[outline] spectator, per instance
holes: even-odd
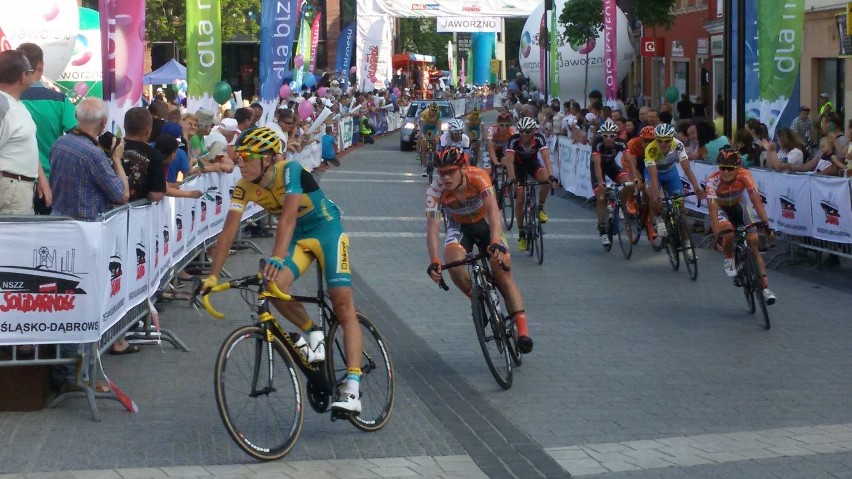
[[[700,159],[698,151],[697,129],[691,120],[682,120],[678,122],[676,130],[678,135],[678,139],[683,143],[685,150],[690,161],[695,161]]]
[[[842,128],[842,123],[838,114],[832,111],[825,114],[821,119],[820,126],[822,134],[827,137],[831,137],[835,146],[835,152],[841,159],[845,159],[847,150],[849,144],[848,140],[844,134]]]
[[[162,156],[164,165],[168,168],[175,159],[177,154],[181,151],[178,147],[178,141],[174,136],[168,133],[162,133],[153,144],[154,149]],[[198,199],[204,194],[198,190],[184,190],[180,189],[177,181],[167,181],[165,195],[178,198],[189,198]],[[186,280],[191,280],[191,276],[186,275],[182,277],[179,273],[179,279]]]
[[[121,161],[124,150],[124,142],[110,134],[105,134],[99,140],[97,136],[105,129],[108,119],[108,110],[106,104],[98,98],[90,97],[82,100],[75,109],[76,125],[67,135],[59,137],[51,148],[49,158],[52,165],[50,185],[55,195],[51,214],[55,216],[68,216],[80,221],[96,221],[99,215],[110,210],[113,204],[127,203],[130,196],[128,179]],[[64,393],[73,383],[76,368],[68,363],[51,368],[51,378],[54,388]],[[116,341],[111,350],[111,354],[127,354],[139,351],[139,347],[129,345],[123,338]],[[77,353],[77,345],[59,345],[60,357],[71,357]]]
[[[803,164],[805,155],[807,150],[801,138],[790,128],[783,128],[778,130],[777,134],[780,150],[776,151],[776,147],[771,141],[765,140],[761,144],[767,151],[767,166],[773,169],[785,171],[789,171],[789,167],[797,167]]]
[[[744,168],[760,167],[762,158],[767,154],[762,146],[755,143],[754,137],[747,127],[737,131],[734,138],[735,147],[739,152],[742,158],[742,164]]]
[[[238,126],[237,120],[233,118],[224,118],[217,127],[204,137],[204,142],[207,149],[207,155],[201,158],[212,166],[218,165],[222,171],[231,172],[235,165],[227,154],[227,147],[233,144],[240,132]]]
[[[729,139],[723,135],[718,134],[713,122],[706,121],[695,124],[696,131],[696,135],[698,142],[698,155],[701,160],[708,164],[715,165],[719,151],[722,147],[730,144]]]
[[[74,106],[65,95],[45,87],[41,82],[44,69],[44,60],[42,48],[33,43],[22,43],[17,49],[25,55],[34,69],[31,86],[21,94],[21,101],[29,112],[36,126],[36,137],[40,162],[48,183],[50,179],[50,149],[58,138],[76,126],[75,111]],[[44,195],[37,194],[34,198],[34,212],[37,214],[50,215],[51,207],[46,203]]]
[[[618,134],[618,138],[626,142],[628,138],[628,134],[627,127],[628,121],[621,117],[614,120],[619,129]]]
[[[799,109],[799,114],[793,121],[790,126],[790,129],[801,138],[806,145],[810,145],[813,138],[812,134],[813,126],[813,122],[810,118],[811,109],[807,106],[803,105]],[[806,149],[805,151],[810,151]]]
[[[832,137],[826,136],[821,139],[819,144],[820,148],[819,154],[807,162],[799,166],[788,166],[789,171],[800,172],[814,171],[818,174],[829,176],[836,176],[842,173],[846,168],[845,162],[838,155],[837,145]]]
[[[626,120],[625,130],[627,134],[626,142],[638,136],[639,135],[639,131],[637,128],[636,120],[630,119]]]
[[[130,201],[145,199],[152,201],[160,201],[164,196],[166,189],[165,173],[163,159],[159,152],[149,145],[147,141],[151,134],[153,119],[151,113],[143,107],[134,107],[127,111],[124,118],[125,132],[125,149],[122,162],[127,175],[130,188]]]
[[[626,107],[625,105],[626,110],[625,114],[629,120],[632,120],[635,124],[637,119],[639,121],[639,114],[640,110],[637,104],[635,96],[630,96],[627,100]],[[636,125],[637,127],[640,125]]]
[[[589,108],[596,103],[601,104],[601,107],[598,107],[599,110],[602,106],[603,95],[597,90],[592,90],[588,95],[588,100],[587,104]]]
[[[255,111],[249,107],[237,108],[234,115],[234,119],[236,123],[237,135],[252,128],[254,123]],[[234,145],[236,137],[236,134],[234,138],[227,146],[226,151],[229,158],[235,163],[237,159],[237,156]]]
[[[646,113],[646,119],[645,126],[655,127],[660,124],[660,117],[658,111],[654,109],[649,108]]]
[[[210,133],[213,126],[213,114],[205,109],[199,109],[195,114],[197,122],[197,128],[195,133],[190,139],[190,144],[189,158],[197,160],[207,155],[208,151],[204,138]]]
[[[668,111],[662,110],[664,111],[660,111],[658,115],[659,119],[659,123],[661,123],[671,125],[673,124],[674,119],[670,111]]]
[[[691,102],[687,93],[683,93],[681,96],[681,99],[676,105],[679,120],[687,120],[692,119],[694,115],[693,110],[693,103]]]
[[[648,113],[651,109],[647,106],[643,106],[639,108],[638,113],[639,124],[638,126],[640,130],[646,126],[649,126],[647,118]]]
[[[153,145],[163,156],[167,168],[166,175],[166,180],[167,186],[176,186],[182,179],[199,172],[200,170],[191,166],[187,153],[180,147],[181,141],[182,129],[179,124],[169,122],[164,125],[161,136],[156,140],[158,141],[164,136],[170,136],[176,140],[177,149],[170,161],[166,161],[166,155],[163,150],[157,147],[157,141]],[[171,145],[164,142],[161,146],[165,147]]]
[[[253,112],[252,125],[254,127],[258,127],[263,126],[259,123],[261,123],[263,116],[264,111],[263,106],[259,103],[256,102],[251,104],[250,108],[251,108]]]
[[[162,127],[165,123],[169,111],[169,107],[165,100],[156,99],[147,107],[152,116],[152,127],[151,136],[148,140],[148,142],[153,142],[161,133]],[[158,91],[162,91],[160,88]]]
[[[820,118],[824,118],[827,114],[835,112],[834,104],[830,100],[829,95],[824,92],[820,94],[819,101],[819,114]]]
[[[368,144],[366,143],[372,144],[374,143],[373,136],[373,126],[370,121],[366,114],[362,114],[359,119],[359,131],[363,143]]]
[[[698,122],[706,120],[706,110],[707,106],[706,102],[703,97],[699,95],[692,104],[693,112],[693,121]]]
[[[36,193],[44,199],[46,205],[50,206],[52,200],[49,185],[38,156],[37,127],[25,105],[20,101],[20,97],[31,85],[35,70],[24,53],[16,50],[8,50],[0,53],[0,214],[13,215],[33,215],[34,185]]]
[[[181,125],[181,140],[179,148],[183,149],[186,153],[190,162],[194,162],[196,160],[191,155],[191,149],[188,141],[194,137],[198,129],[198,121],[196,115],[189,113],[187,113],[182,116]]]

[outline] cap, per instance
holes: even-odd
[[[180,140],[182,136],[182,128],[180,124],[172,122],[166,122],[163,126],[161,132],[163,134],[168,135]]]
[[[212,125],[214,118],[212,113],[204,109],[200,109],[195,113],[199,126],[204,125]]]
[[[226,118],[221,121],[219,126],[223,131],[230,132],[238,133],[240,132],[237,121],[233,118]]]
[[[805,105],[801,105],[799,109],[800,112],[805,111],[811,111],[811,108]]]
[[[161,87],[159,87],[155,90],[158,92],[164,92],[163,88]]]
[[[829,97],[830,96],[826,93],[824,92],[820,94],[820,97],[823,98],[828,99]]]
[[[338,86],[339,84],[340,83],[336,80],[334,80],[330,82],[330,85],[333,86]]]

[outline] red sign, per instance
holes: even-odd
[[[646,57],[661,57],[665,56],[665,42],[663,37],[641,37],[640,41],[641,43],[641,56]]]

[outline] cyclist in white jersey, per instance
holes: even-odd
[[[464,154],[465,160],[467,164],[470,164],[470,138],[464,133],[465,125],[463,121],[459,119],[453,119],[448,124],[447,131],[442,134],[439,140],[439,151],[440,151],[452,146],[460,148]]]

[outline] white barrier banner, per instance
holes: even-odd
[[[770,202],[770,198],[777,197],[777,186],[775,178],[778,174],[767,170],[754,168],[749,170],[753,177],[770,223],[770,227],[776,229],[777,219],[781,216],[780,205],[780,201]],[[759,221],[759,217],[751,201],[747,197],[750,212],[755,221]]]
[[[779,211],[775,223],[778,230],[788,234],[803,236],[812,236],[812,219],[810,205],[810,192],[809,183],[810,175],[778,174],[774,176],[775,188],[772,196],[767,198],[771,211]]]
[[[288,154],[288,159],[299,162],[306,171],[311,171],[321,164],[320,145],[317,143],[312,143],[303,149],[301,152],[297,153]]]
[[[154,263],[148,278],[151,291],[156,290],[162,279],[168,271],[170,266],[171,250],[171,239],[174,219],[171,207],[171,202],[172,198],[165,198],[158,202],[151,204],[151,226],[150,231],[151,239],[150,243],[154,245],[153,257]]]
[[[131,261],[131,256],[128,250],[128,226],[129,210],[125,210],[113,215],[101,224],[103,228],[103,247],[97,249],[98,259],[98,267],[102,274],[103,282],[99,285],[102,291],[101,322],[101,330],[105,331],[120,320],[130,308],[128,297],[130,282],[135,261]]]
[[[99,339],[103,284],[109,277],[97,267],[101,263],[98,259],[102,245],[102,224],[93,222],[58,221],[52,222],[15,223],[0,230],[0,294],[0,344],[69,343],[91,342]]]
[[[125,276],[128,287],[128,294],[129,308],[134,306],[147,298],[149,289],[148,278],[149,273],[152,269],[154,255],[150,236],[151,224],[151,209],[148,205],[144,206],[131,207],[129,212],[128,227],[128,253],[135,254],[133,263],[132,274],[128,271]]]
[[[198,177],[199,185],[198,189],[204,192],[198,204],[198,219],[197,234],[195,242],[199,244],[217,233],[215,230],[211,230],[210,226],[213,220],[213,212],[215,208],[215,203],[219,188],[218,183],[218,178],[219,174],[205,174]]]
[[[190,228],[192,209],[193,204],[196,203],[196,199],[186,198],[173,198],[174,216],[174,229],[172,241],[172,250],[171,265],[174,266],[179,262],[188,251],[188,235]]]
[[[502,31],[502,19],[498,17],[474,16],[457,16],[453,17],[437,17],[437,33],[456,32],[491,32],[498,33]]]
[[[591,184],[590,166],[591,150],[591,146],[578,143],[571,143],[570,141],[560,142],[559,152],[561,160],[560,159],[561,174],[563,178],[563,187],[572,194],[586,198],[592,198],[594,194]]]
[[[692,162],[690,166],[696,180],[703,190],[706,186],[706,178],[716,169],[711,165]],[[690,196],[684,199],[684,203],[687,209],[700,212],[706,214],[707,212],[706,201],[702,201],[699,206],[697,196]],[[694,191],[693,187],[680,164],[676,165],[682,185],[684,193],[689,193]]]
[[[202,242],[198,238],[199,215],[200,209],[201,199],[189,200],[191,199],[183,199],[185,207],[182,211],[182,233],[185,250],[188,252]],[[181,189],[186,190],[193,191],[197,190],[203,193],[205,189],[203,183],[198,176],[183,184]]]
[[[839,178],[816,175],[812,175],[810,179],[810,198],[813,222],[813,237],[828,241],[842,243],[852,243],[852,197],[850,197],[850,180],[843,178]]]

